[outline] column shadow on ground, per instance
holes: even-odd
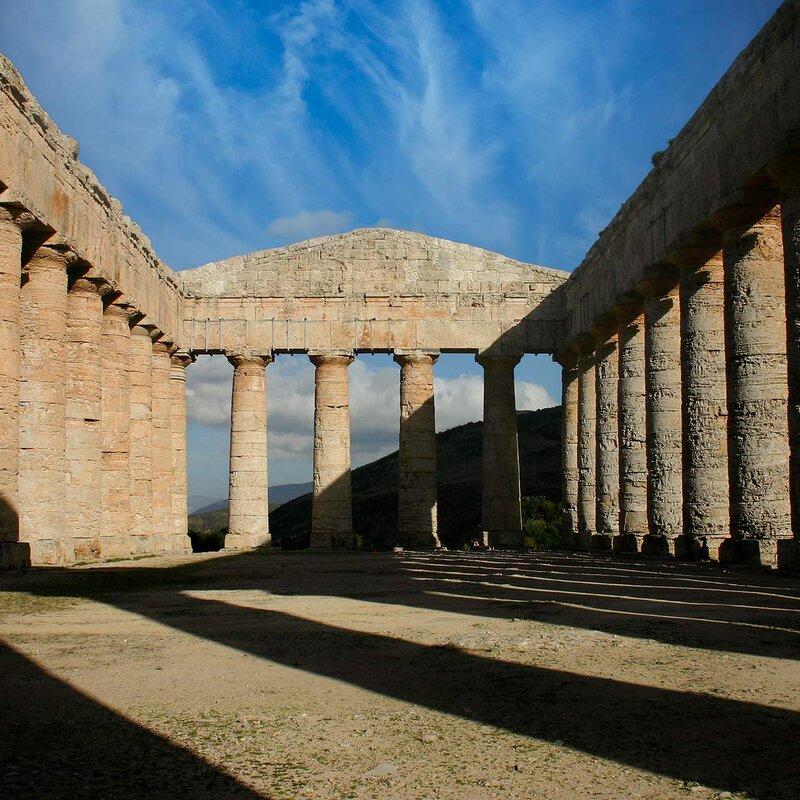
[[[800,778],[796,758],[800,713],[719,696],[633,684],[621,678],[598,677],[498,660],[449,646],[431,646],[331,625],[280,612],[191,596],[188,592],[250,589],[283,594],[318,594],[492,616],[520,616],[520,591],[543,580],[538,571],[571,585],[585,582],[587,595],[624,575],[628,591],[658,598],[662,581],[706,581],[719,587],[720,579],[694,570],[678,570],[666,576],[651,567],[557,556],[528,559],[514,557],[444,558],[438,568],[427,555],[363,557],[364,575],[336,554],[315,556],[313,564],[302,555],[238,556],[189,568],[96,570],[84,573],[61,573],[59,580],[81,597],[87,595],[181,631],[275,662],[341,681],[389,697],[545,741],[556,742],[617,763],[760,798],[794,798],[800,795]],[[791,617],[798,610],[793,586],[748,575],[723,575],[720,581],[733,592],[719,596],[720,606],[734,597],[750,601],[733,605],[733,622],[745,622],[763,613]],[[652,637],[663,604],[657,602],[647,618],[614,616],[612,585],[603,590],[609,606],[589,613],[566,605],[556,624],[626,633],[632,624],[644,626],[629,635]],[[513,580],[511,586],[491,587],[491,598],[454,595],[448,572],[469,572],[470,565],[478,578],[492,577],[492,569]],[[771,630],[768,642],[740,650],[796,658],[796,628]],[[690,634],[691,646],[717,648],[721,643],[707,639],[705,616],[697,624],[689,617],[680,624],[683,632],[699,625],[702,632]],[[422,592],[412,570],[442,572],[434,586],[449,594],[441,596]],[[752,630],[735,628],[724,620],[729,638],[752,639]],[[554,590],[554,602],[575,602],[575,596]],[[346,592],[335,586],[347,572]],[[459,575],[455,587],[462,593],[464,580]],[[499,569],[510,564],[515,578]],[[640,598],[630,602],[640,609]]]

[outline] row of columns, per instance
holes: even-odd
[[[716,213],[713,227],[700,231],[671,263],[659,265],[584,336],[557,357],[563,366],[565,543],[584,549],[594,546],[667,555],[705,555],[723,560],[778,565],[780,551],[791,538],[800,515],[797,465],[800,461],[800,291],[800,205],[796,191],[783,195],[781,204],[770,208],[742,204]],[[789,363],[787,383],[787,311]]]
[[[309,352],[315,371],[315,391],[311,547],[353,547],[349,388],[348,369],[354,358],[350,351]],[[439,351],[397,351],[393,355],[400,368],[400,408],[398,514],[397,544],[406,547],[439,547],[437,500],[435,412],[433,368]],[[226,355],[234,368],[232,394],[229,505],[229,522],[225,548],[244,549],[269,543],[265,369],[273,359],[271,354],[230,353]],[[484,369],[483,526],[485,543],[497,547],[522,545],[519,464],[513,375],[519,358],[486,353],[476,357]]]
[[[0,556],[3,566],[68,563],[77,560],[189,550],[186,513],[185,368],[190,360],[152,326],[141,324],[141,315],[103,281],[89,277],[88,265],[82,264],[66,246],[54,242],[35,247],[23,266],[23,246],[30,217],[18,209],[0,206]]]

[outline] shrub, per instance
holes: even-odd
[[[561,510],[560,505],[542,496],[522,497],[522,518],[525,535],[525,546],[537,550],[547,550],[554,549],[559,545],[561,537]]]

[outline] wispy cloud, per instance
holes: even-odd
[[[272,221],[267,228],[268,233],[282,240],[293,242],[301,239],[340,232],[346,230],[350,224],[352,216],[351,212],[338,212],[327,209],[317,211],[303,211],[293,216],[287,217],[280,217]]]

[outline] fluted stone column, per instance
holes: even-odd
[[[232,391],[228,531],[225,541],[225,549],[246,549],[270,544],[268,509],[268,474],[266,368],[272,361],[272,354],[225,353],[234,368]]]
[[[171,353],[173,346],[171,342],[160,338],[152,343],[152,490],[153,536],[151,546],[152,552],[173,552],[176,544],[172,526],[172,493],[174,484],[172,470],[173,465],[172,461],[171,376]]]
[[[101,540],[102,522],[102,398],[100,349],[103,320],[103,304],[98,284],[81,276],[70,281],[67,298],[66,389],[66,524],[74,540],[74,557],[79,560],[100,558],[102,554]]]
[[[351,352],[310,353],[310,358],[315,367],[315,399],[313,467],[313,493],[311,547],[353,546],[350,438],[350,424],[348,368],[353,359]]]
[[[149,327],[137,324],[131,328],[129,369],[130,387],[130,482],[131,542],[136,553],[153,552],[153,443],[152,386],[153,344]]]
[[[0,206],[0,569],[27,567],[30,563],[30,549],[28,544],[19,541],[19,469],[20,329],[20,296],[22,231],[17,210]]]
[[[595,549],[610,549],[619,535],[619,460],[618,431],[618,396],[619,362],[616,327],[614,322],[613,333],[603,332],[596,350],[596,531],[591,544]]]
[[[188,535],[188,499],[187,452],[186,367],[195,360],[188,352],[179,350],[171,356],[170,383],[170,409],[172,456],[172,530],[174,543],[172,549],[177,552],[187,552],[191,550],[191,544]]]
[[[436,444],[433,366],[439,353],[395,351],[394,359],[401,367],[400,394],[399,465],[398,500],[398,542],[407,547],[439,547],[437,501]]]
[[[65,430],[65,393],[67,270],[70,262],[70,253],[59,247],[41,246],[28,263],[21,291],[20,434],[20,466],[19,497],[21,538],[30,543],[32,564],[59,564],[74,561],[73,541],[67,530],[65,516],[66,437]]]
[[[620,531],[618,540],[614,542],[614,549],[623,552],[638,552],[647,533],[647,463],[646,442],[644,313],[639,299],[632,297],[614,307],[613,312],[619,321],[619,378],[618,411],[619,435],[620,501]]]
[[[562,366],[562,503],[563,509],[561,546],[569,548],[577,546],[578,524],[577,506],[578,502],[578,380],[577,357],[573,351],[566,350],[556,353],[553,358]]]
[[[780,207],[784,253],[787,331],[788,384],[790,463],[790,496],[794,544],[790,549],[783,546],[778,558],[781,566],[800,567],[800,153],[795,153],[773,162],[770,170],[780,191]]]
[[[658,272],[640,283],[638,288],[644,296],[645,334],[645,360],[648,486],[648,533],[643,544],[644,551],[660,555],[677,555],[678,539],[683,534],[682,513],[682,431],[680,309],[677,269],[671,266],[658,267]]]
[[[102,453],[101,457],[102,519],[101,553],[103,557],[117,557],[134,553],[134,529],[131,508],[130,424],[131,415],[130,386],[131,346],[131,322],[138,315],[132,307],[115,302],[114,296],[106,296],[102,323],[100,356],[102,393],[101,406]]]
[[[514,380],[514,369],[521,357],[516,355],[500,355],[484,352],[477,355],[476,360],[483,368],[484,397],[483,418],[482,493],[482,523],[485,541],[493,547],[521,547],[524,543],[521,516],[521,495]]]
[[[680,271],[681,329],[681,357],[683,400],[683,479],[685,551],[687,555],[718,559],[720,546],[729,535],[726,385],[725,360],[724,291],[722,253],[713,245],[686,247],[677,260]]]
[[[579,550],[589,550],[596,530],[596,386],[595,357],[593,341],[588,340],[577,345],[579,382],[578,391],[578,533],[577,546]]]
[[[783,254],[780,213],[776,207],[761,216],[747,206],[726,209],[715,216],[715,220],[723,229],[723,251],[725,278],[726,349],[728,384],[729,433],[729,459],[732,541],[723,547],[721,558],[773,566],[777,561],[778,540],[791,538],[789,489],[788,400],[786,347],[786,317]]]

